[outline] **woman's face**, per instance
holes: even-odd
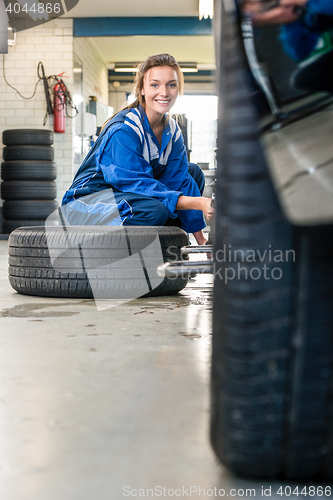
[[[176,71],[171,66],[158,66],[148,70],[144,76],[142,94],[145,98],[146,106],[146,112],[149,120],[154,120],[159,119],[172,108],[175,103],[179,93],[179,85]]]

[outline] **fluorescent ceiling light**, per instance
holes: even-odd
[[[115,63],[114,70],[116,72],[135,72],[137,69],[138,63]]]
[[[183,72],[198,72],[197,64],[195,63],[179,63],[180,67],[181,68]]]
[[[114,67],[114,71],[117,72],[128,72],[133,73],[137,71],[137,68],[139,63],[124,63],[118,62],[120,63],[115,63]],[[183,72],[197,72],[198,70],[197,65],[196,63],[192,63],[186,62],[182,63],[180,62],[179,64]]]
[[[202,18],[206,19],[209,18],[213,18],[214,12],[214,0],[199,0],[199,19],[201,20]]]

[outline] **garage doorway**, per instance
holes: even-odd
[[[204,168],[214,169],[214,150],[216,147],[217,125],[217,96],[213,95],[182,95],[172,110],[172,114],[185,114],[189,124],[189,137],[190,161],[198,164]]]

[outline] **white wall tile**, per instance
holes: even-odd
[[[44,25],[18,33],[16,46],[9,48],[9,53],[5,57],[6,78],[9,82],[26,97],[31,97],[38,79],[37,68],[39,60],[43,63],[46,76],[55,75],[65,71],[65,83],[71,93],[73,92],[73,51],[82,61],[84,66],[83,83],[85,104],[89,102],[89,95],[96,95],[101,103],[108,105],[108,77],[106,65],[93,45],[88,39],[79,38],[73,39],[73,21],[69,19],[57,19]],[[46,104],[43,83],[39,82],[34,98],[30,100],[24,100],[11,88],[4,81],[2,72],[0,72],[0,155],[2,159],[2,131],[8,128],[35,128],[42,129],[46,110]],[[55,160],[57,167],[57,201],[61,202],[64,192],[71,184],[73,172],[73,120],[66,118],[66,134],[55,134],[54,144]],[[48,116],[45,128],[53,130],[53,116]]]

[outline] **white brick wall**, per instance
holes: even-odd
[[[57,19],[42,26],[17,33],[16,47],[9,47],[9,53],[5,56],[6,80],[25,96],[32,96],[37,78],[37,67],[39,60],[44,64],[46,77],[66,71],[64,80],[71,93],[73,85],[73,51],[72,20]],[[46,104],[43,83],[39,82],[35,97],[29,100],[23,99],[11,88],[5,82],[1,71],[0,82],[0,107],[2,108],[0,122],[1,142],[2,136],[2,131],[9,128],[43,128],[43,122],[46,111]],[[72,156],[64,156],[64,150],[72,151],[73,131],[72,120],[66,118],[66,134],[55,134],[54,148],[55,152],[55,161],[58,167],[57,184],[57,201],[61,199],[65,186],[68,182],[67,172],[72,173]],[[53,129],[53,116],[47,118],[46,129]],[[64,61],[62,56],[65,49],[71,56],[69,60]],[[2,141],[1,143],[1,159],[2,157]]]
[[[43,63],[46,76],[55,75],[66,71],[64,80],[70,92],[73,93],[73,57],[74,51],[83,63],[83,82],[85,103],[89,102],[89,95],[96,95],[102,104],[108,104],[108,84],[107,69],[98,52],[90,40],[81,38],[75,40],[72,35],[72,19],[57,19],[44,25],[18,33],[15,47],[9,47],[9,52],[5,57],[6,77],[8,82],[16,88],[25,96],[32,96],[37,78],[37,67],[39,60]],[[0,68],[0,157],[2,161],[2,131],[9,128],[43,128],[43,122],[46,111],[46,104],[43,83],[39,82],[35,97],[30,100],[23,99],[11,88],[5,82]],[[73,143],[74,121],[66,117],[66,132],[62,134],[54,134],[55,161],[57,165],[57,201],[60,202],[65,191],[70,185],[73,175]],[[53,116],[49,116],[45,128],[53,130]]]

